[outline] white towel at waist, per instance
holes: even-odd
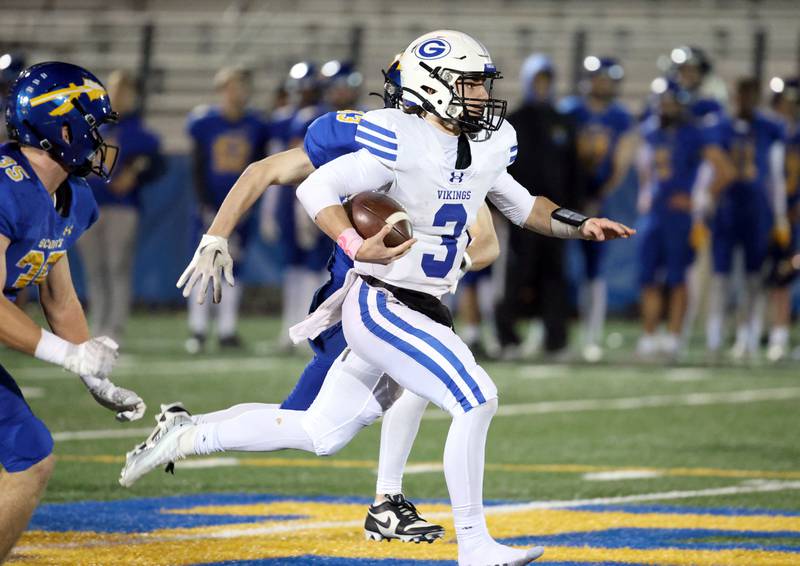
[[[313,339],[326,329],[341,321],[342,305],[345,298],[352,285],[358,280],[360,276],[351,268],[347,273],[342,287],[332,294],[302,321],[293,326],[289,330],[290,339],[296,344],[308,339]]]

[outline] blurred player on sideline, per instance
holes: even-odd
[[[636,150],[636,134],[632,127],[633,118],[626,108],[617,100],[619,87],[624,75],[623,66],[615,58],[592,56],[585,57],[583,65],[584,77],[580,84],[583,95],[569,97],[561,101],[559,109],[574,120],[578,128],[578,160],[585,173],[580,177],[587,187],[581,193],[584,200],[582,208],[589,214],[598,215],[603,211],[606,199],[622,183],[631,167]],[[603,330],[606,317],[607,288],[602,265],[604,246],[596,242],[581,241],[581,249],[584,257],[585,279],[580,292],[584,332],[582,354],[586,361],[599,361],[602,357]]]
[[[662,354],[673,360],[681,353],[681,337],[687,306],[686,274],[694,259],[695,231],[702,229],[697,215],[698,199],[704,195],[717,194],[730,178],[730,167],[721,148],[712,135],[713,130],[699,126],[688,111],[689,96],[677,83],[661,78],[653,82],[657,103],[656,113],[648,118],[641,126],[642,145],[637,162],[639,173],[639,211],[642,215],[639,254],[643,333],[637,347],[639,356],[646,360]],[[660,337],[656,334],[662,314],[664,287],[668,295],[667,318],[667,333]],[[699,175],[704,160],[710,168],[711,175]]]
[[[107,183],[98,177],[92,177],[89,181],[100,209],[100,217],[93,227],[78,243],[88,279],[91,328],[98,335],[107,335],[119,343],[123,335],[131,305],[132,268],[134,259],[140,204],[139,198],[142,187],[156,179],[164,170],[164,162],[159,150],[159,138],[145,127],[136,109],[137,89],[135,78],[126,71],[114,71],[109,77],[108,90],[113,106],[119,114],[119,122],[102,126],[101,132],[105,139],[120,148],[117,166],[111,181]]]
[[[82,68],[65,63],[52,62],[35,65],[23,71],[8,93],[5,116],[10,142],[0,144],[0,279],[4,288],[0,300],[0,344],[76,373],[98,403],[117,413],[118,420],[136,420],[144,414],[145,404],[135,393],[115,386],[108,378],[117,357],[117,346],[109,337],[91,338],[84,313],[73,286],[66,252],[97,219],[98,210],[92,192],[83,177],[93,173],[107,179],[113,168],[116,151],[105,143],[97,128],[116,119],[105,88],[95,76]],[[0,562],[3,562],[25,528],[46,487],[54,465],[52,436],[43,422],[32,413],[13,377],[0,365]],[[31,285],[37,285],[43,311],[52,333],[38,326],[14,304],[18,292]]]
[[[787,133],[785,164],[787,204],[787,217],[791,226],[790,239],[789,243],[772,240],[769,254],[770,272],[768,283],[770,290],[770,329],[767,356],[768,360],[775,362],[785,358],[789,350],[789,331],[791,319],[791,286],[796,279],[797,269],[792,263],[792,258],[798,251],[798,224],[800,224],[800,79],[796,78],[783,79],[773,78],[770,85],[774,93],[771,102],[772,109],[784,123]]]
[[[728,153],[735,168],[735,179],[723,192],[716,207],[712,225],[713,276],[707,327],[707,347],[711,356],[717,356],[724,339],[725,317],[735,250],[742,249],[744,256],[745,280],[735,344],[732,353],[734,359],[754,358],[758,355],[763,327],[764,283],[764,268],[771,234],[776,243],[787,248],[791,241],[791,230],[787,215],[784,160],[785,156],[785,130],[782,123],[758,110],[760,95],[760,85],[754,78],[742,78],[737,82],[734,115],[720,123],[718,136]]]
[[[220,70],[213,81],[219,97],[219,105],[197,107],[188,117],[187,130],[192,140],[193,178],[199,209],[197,228],[205,232],[237,179],[249,164],[264,157],[268,136],[266,123],[260,115],[247,107],[251,92],[251,77],[249,72],[240,68],[228,67]],[[242,346],[237,327],[241,287],[230,292],[227,302],[214,307],[219,345],[224,348],[238,348]],[[198,300],[190,300],[188,304],[190,337],[185,344],[189,353],[203,352],[207,341],[212,310],[211,302],[200,296]],[[251,216],[237,228],[231,242],[231,254],[238,258],[243,255],[251,228]]]

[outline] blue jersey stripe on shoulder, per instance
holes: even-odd
[[[512,152],[516,152],[518,150],[518,146],[516,145],[515,145],[510,148],[511,153]]]
[[[386,136],[392,139],[396,139],[396,134],[392,131],[372,123],[363,118],[359,123],[359,129],[365,128]]]
[[[396,161],[397,157],[395,154],[388,153],[380,150],[371,146],[365,144],[361,144],[362,147],[367,150],[371,153],[376,156],[392,162]]]
[[[387,149],[394,150],[396,151],[398,149],[398,145],[396,143],[390,142],[378,137],[363,131],[358,131],[356,135],[357,138],[370,141],[374,143]]]

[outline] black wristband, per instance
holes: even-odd
[[[580,213],[563,207],[559,207],[552,212],[551,218],[560,222],[576,227],[580,227],[589,218]]]

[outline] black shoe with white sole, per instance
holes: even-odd
[[[402,494],[389,495],[387,494],[384,501],[377,505],[370,505],[365,522],[365,533],[367,540],[373,540],[378,541],[395,539],[404,542],[426,542],[431,543],[444,536],[444,527],[430,523],[421,517],[412,503],[406,500]]]

